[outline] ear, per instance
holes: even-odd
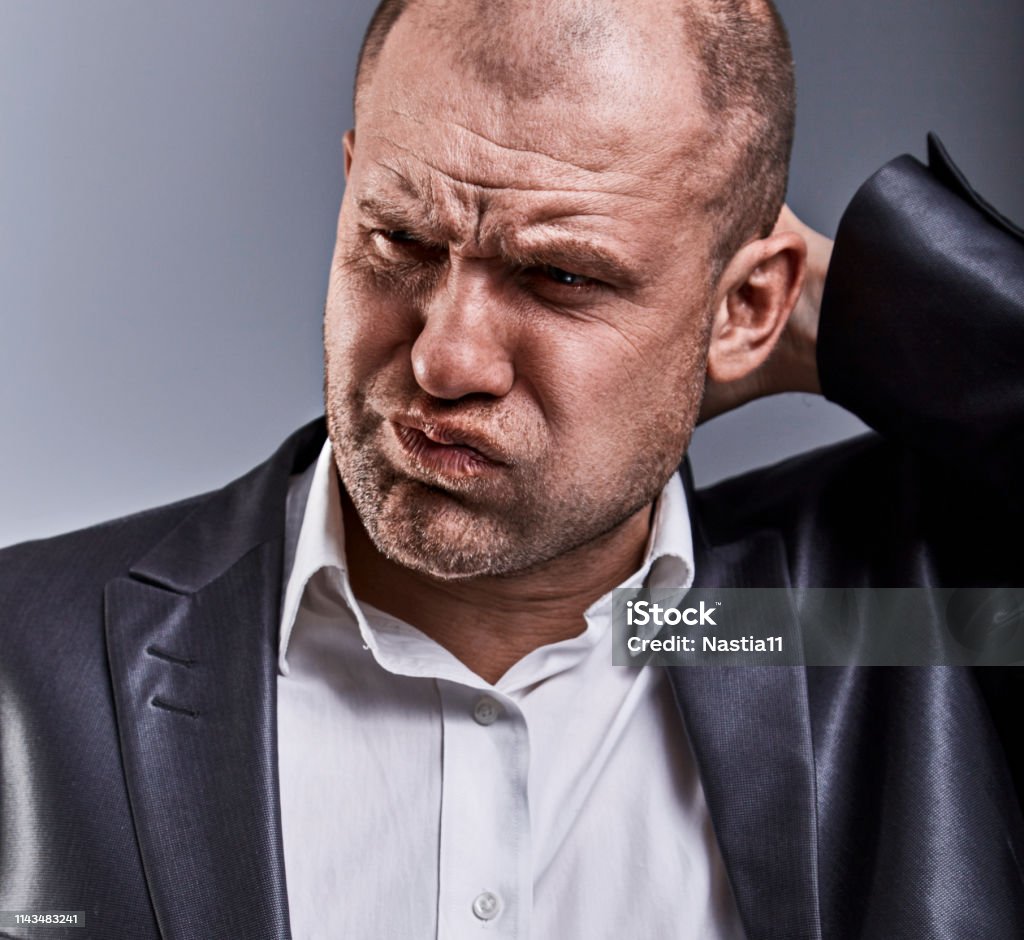
[[[800,294],[806,266],[807,247],[803,238],[795,232],[785,231],[746,243],[728,264],[719,281],[712,324],[707,368],[708,380],[719,383],[734,382],[744,378],[763,364],[774,347]]]
[[[349,129],[345,134],[343,138],[344,160],[344,169],[346,180],[348,179],[354,157],[355,143],[355,129]]]

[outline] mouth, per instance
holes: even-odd
[[[401,418],[390,422],[400,448],[413,462],[427,470],[448,477],[475,477],[494,471],[507,463],[494,445],[477,434],[456,427]]]

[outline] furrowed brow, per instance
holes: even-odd
[[[360,213],[374,224],[386,229],[403,230],[438,243],[446,243],[454,239],[454,235],[450,228],[432,208],[414,199],[392,198],[386,195],[376,194],[356,197],[355,203]]]
[[[356,205],[361,213],[384,224],[392,222],[395,228],[422,214],[425,201],[419,189],[414,182],[396,169],[387,165],[381,165],[371,177],[368,188],[356,198]]]
[[[639,286],[641,278],[636,269],[615,253],[588,240],[564,234],[553,234],[549,236],[517,237],[515,233],[497,234],[496,242],[501,255],[519,265],[537,266],[550,265],[581,273],[626,288]],[[407,230],[442,241],[458,240],[456,236],[429,213],[424,216],[422,204],[415,199],[395,198],[378,192],[357,197],[355,201],[360,213],[383,227],[400,230]]]
[[[410,216],[408,203],[377,196],[367,196],[359,196],[355,201],[360,213],[384,224],[393,224],[397,226],[408,221]]]
[[[520,263],[539,265],[552,265],[571,271],[577,270],[590,276],[624,287],[637,287],[641,278],[636,270],[616,254],[602,247],[587,241],[563,236],[534,240],[520,244],[512,242],[506,246],[506,252]]]

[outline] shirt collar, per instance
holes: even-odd
[[[674,472],[657,499],[644,563],[637,575],[641,584],[649,588],[688,588],[692,585],[694,570],[694,555],[691,525],[684,486],[680,474]]]
[[[341,498],[331,444],[328,438],[317,460],[303,473],[293,478],[289,488],[286,523],[286,567],[286,586],[282,603],[278,664],[281,675],[288,675],[287,651],[303,595],[310,578],[323,568],[337,569],[348,605],[354,609],[357,605],[348,582]],[[679,588],[681,597],[693,583],[694,569],[692,533],[685,492],[680,475],[674,472],[656,500],[652,524],[642,566],[619,587]],[[588,623],[610,611],[613,596],[608,592],[585,612]]]
[[[325,443],[317,460],[302,474],[292,480],[289,489],[286,523],[286,538],[294,550],[285,553],[293,558],[286,585],[282,607],[278,664],[281,674],[288,675],[287,650],[304,591],[310,578],[324,567],[337,568],[347,576],[342,509],[331,444],[329,438]],[[308,493],[303,501],[303,492]]]

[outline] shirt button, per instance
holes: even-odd
[[[473,716],[477,723],[484,726],[488,726],[494,723],[500,715],[501,707],[497,702],[490,698],[484,697],[477,702],[474,709]]]
[[[484,892],[477,896],[472,905],[473,912],[480,920],[489,921],[495,918],[498,914],[500,910],[500,900],[496,895],[490,892]]]

